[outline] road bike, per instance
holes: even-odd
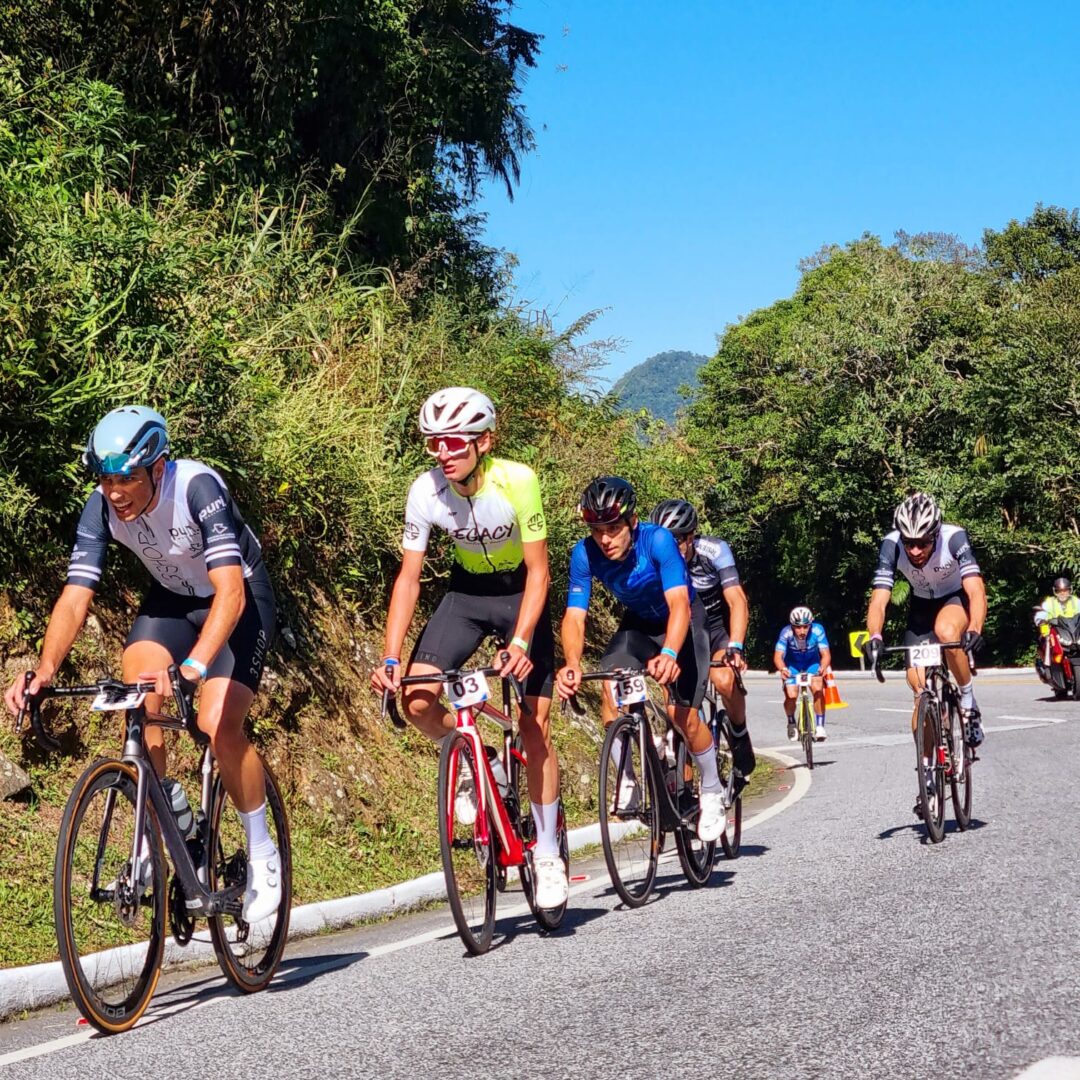
[[[239,991],[254,992],[264,989],[274,975],[286,943],[291,905],[292,866],[289,830],[282,794],[271,769],[264,763],[268,831],[280,854],[281,900],[273,915],[253,925],[244,921],[242,911],[247,882],[246,838],[241,818],[222,782],[207,736],[198,728],[194,709],[175,664],[169,670],[177,715],[148,712],[143,698],[155,688],[152,683],[125,683],[108,678],[89,685],[46,687],[26,701],[15,723],[20,734],[28,711],[32,730],[45,748],[56,749],[58,744],[41,723],[41,703],[50,698],[93,697],[92,711],[125,713],[123,756],[98,759],[85,770],[70,793],[61,823],[55,860],[53,910],[61,963],[72,998],[87,1022],[109,1035],[127,1030],[139,1020],[154,993],[163,959],[166,924],[181,947],[191,941],[197,920],[206,917],[215,954],[225,976]],[[143,736],[148,727],[187,731],[202,749],[200,764],[201,789],[192,836],[182,834],[169,795],[150,762]],[[162,842],[174,870],[170,877]],[[34,677],[26,674],[27,691]]]
[[[724,790],[724,803],[727,808],[725,828],[720,837],[721,847],[726,858],[733,859],[739,856],[741,844],[742,812],[742,791],[747,782],[734,766],[734,743],[730,719],[711,680],[707,686],[701,709],[701,717],[712,733],[717,752],[718,771]],[[734,669],[736,691],[745,697],[746,690],[738,670]],[[725,659],[710,662],[710,667],[729,667],[729,662]]]
[[[497,893],[506,890],[509,869],[516,867],[528,905],[538,923],[548,932],[560,927],[568,902],[547,910],[536,905],[534,858],[536,832],[528,792],[525,755],[520,735],[515,735],[511,707],[511,692],[522,710],[526,708],[521,682],[511,677],[502,677],[502,710],[492,705],[487,678],[500,675],[500,668],[477,669],[453,669],[402,678],[400,686],[440,683],[456,719],[456,727],[442,743],[438,787],[438,817],[441,855],[450,907],[462,942],[473,956],[488,951],[493,937]],[[485,744],[475,723],[481,716],[492,721],[502,729],[502,754]],[[454,808],[462,783],[475,792],[476,805],[473,820],[467,820]],[[565,872],[569,875],[569,842],[561,802],[556,827]],[[398,727],[405,727],[392,694],[383,692],[383,710]],[[496,780],[495,767],[505,776],[502,785]]]
[[[696,834],[699,805],[697,782],[686,744],[664,713],[649,702],[645,669],[619,668],[582,674],[582,681],[601,680],[610,684],[618,715],[607,728],[601,753],[599,794],[601,838],[607,867],[614,887],[622,902],[631,908],[644,905],[653,889],[665,833],[674,833],[679,861],[687,881],[694,887],[704,886],[711,876],[715,859],[716,841],[702,842]]]
[[[886,648],[883,652],[906,652],[907,666],[922,669],[925,684],[917,697],[915,735],[919,796],[919,811],[925,823],[930,840],[936,844],[944,838],[944,819],[947,784],[952,798],[957,829],[964,832],[970,824],[973,792],[972,767],[978,756],[965,740],[958,687],[943,658],[944,650],[964,648],[962,642],[933,643]],[[884,674],[875,662],[872,667],[879,682],[884,682]],[[969,651],[968,656],[973,676],[976,666]]]
[[[797,689],[795,720],[798,738],[802,745],[806,759],[807,768],[813,770],[813,750],[815,738],[815,720],[812,683],[814,676],[809,672],[795,672],[794,678]]]

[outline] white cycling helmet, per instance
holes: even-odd
[[[813,621],[813,614],[809,608],[805,606],[797,606],[790,612],[789,621],[792,626],[809,626]]]
[[[894,526],[899,532],[902,539],[913,540],[936,537],[942,523],[941,511],[933,497],[923,492],[915,492],[898,505],[894,513]]]
[[[466,387],[450,387],[435,392],[424,402],[419,415],[419,428],[424,436],[480,434],[494,429],[496,416],[494,405],[486,395],[474,389]]]

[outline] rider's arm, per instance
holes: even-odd
[[[688,588],[684,585],[668,589],[664,593],[669,612],[663,648],[669,649],[677,656],[685,642],[691,619],[691,607]]]
[[[823,673],[831,666],[831,649],[827,646],[820,646],[820,668]]]
[[[980,575],[969,575],[962,578],[962,585],[969,602],[969,629],[977,633],[981,633],[983,628],[987,612],[987,599],[984,580]]]
[[[723,595],[729,610],[729,637],[734,642],[745,643],[748,624],[748,600],[740,583],[723,589]]]
[[[401,566],[392,591],[385,632],[383,656],[399,659],[406,635],[410,626],[420,594],[420,578],[425,555],[423,551],[404,550]]]
[[[45,635],[37,668],[38,679],[41,684],[49,682],[70,650],[84,623],[94,594],[92,589],[84,586],[68,584],[62,591],[51,613]]]
[[[562,649],[566,668],[580,669],[585,640],[585,634],[587,610],[575,607],[567,607],[562,621],[560,633]]]
[[[524,563],[526,568],[526,581],[514,631],[514,636],[530,644],[538,621],[544,609],[550,585],[549,563],[546,539],[523,544]]]
[[[866,627],[871,637],[876,635],[880,636],[884,626],[887,609],[891,594],[891,588],[881,587],[875,587],[872,592],[866,619]]]
[[[241,565],[223,565],[208,569],[207,573],[214,591],[209,611],[195,643],[187,655],[208,668],[234,631],[246,606],[243,570]],[[193,671],[186,666],[181,670],[185,678],[191,678]]]
[[[774,667],[778,673],[782,674],[786,671],[785,654],[781,649],[775,649],[773,656]]]

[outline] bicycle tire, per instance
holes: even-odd
[[[473,822],[462,822],[454,810],[458,781],[467,769],[478,793],[481,781],[471,738],[456,730],[444,741],[440,759],[438,790],[438,809],[440,848],[449,903],[461,940],[470,954],[478,955],[488,951],[494,933],[497,886],[495,833],[489,819],[485,837],[478,836],[477,822],[482,821],[478,812]]]
[[[916,726],[916,749],[921,815],[926,826],[930,842],[939,843],[944,839],[944,767],[936,761],[940,744],[940,734],[937,716],[940,710],[940,704],[930,693],[923,693],[919,698]],[[923,765],[924,748],[929,742],[934,763],[930,771],[933,781],[932,787],[927,775],[927,770]],[[929,740],[926,736],[929,729]]]
[[[720,722],[714,733],[714,741],[716,742],[718,771],[730,803],[727,812],[724,832],[720,835],[720,844],[726,858],[733,859],[739,857],[741,845],[742,813],[742,792],[731,803],[730,794],[734,789],[734,761],[728,724]]]
[[[159,826],[152,804],[147,804],[144,834],[150,847],[150,878],[133,903],[124,904],[116,892],[129,886],[131,856],[134,840],[135,804],[138,774],[134,766],[115,759],[98,759],[83,772],[67,800],[59,832],[54,869],[53,911],[61,964],[72,999],[88,1023],[106,1035],[129,1030],[144,1013],[158,982],[166,932],[167,876]]]
[[[813,761],[814,725],[812,707],[804,690],[799,696],[799,727],[801,739],[806,759],[807,768],[812,770],[814,766]]]
[[[681,826],[675,830],[676,848],[680,864],[687,882],[693,887],[697,888],[705,886],[712,875],[715,859],[716,841],[703,842],[697,836],[692,826]],[[688,755],[685,742],[680,736],[676,756],[676,776],[685,778]]]
[[[536,830],[531,811],[526,772],[517,754],[525,757],[523,743],[519,736],[514,740],[510,774],[511,787],[517,794],[517,806],[519,817],[517,824],[518,834],[524,846],[534,844],[536,837]],[[568,900],[556,908],[547,909],[536,907],[534,876],[531,850],[527,855],[526,864],[519,868],[523,891],[532,914],[543,929],[550,931],[558,929],[565,915]],[[565,871],[569,878],[570,852],[563,808],[560,801],[557,825],[559,848]]]
[[[647,722],[625,713],[609,725],[601,752],[600,773],[600,818],[601,836],[605,859],[611,880],[617,894],[627,907],[640,907],[647,901],[655,883],[659,857],[660,823],[658,793],[655,789],[652,770],[641,759],[638,724]],[[612,746],[625,734],[629,737],[630,752],[629,757],[637,782],[637,806],[622,813],[614,801],[619,788],[616,765],[611,761]],[[643,828],[627,832],[621,827],[628,821],[639,823]]]
[[[948,773],[955,818],[958,830],[964,831],[970,826],[973,794],[972,785],[971,763],[973,752],[964,739],[963,725],[959,712],[959,706],[955,699],[950,698],[947,705],[948,719],[947,737],[949,766]]]
[[[226,913],[208,919],[211,939],[219,965],[228,980],[238,989],[246,993],[254,993],[266,988],[279,964],[287,941],[292,899],[292,867],[290,835],[283,797],[272,769],[263,761],[269,833],[278,850],[282,896],[274,916],[251,926],[242,919],[242,895],[232,903]],[[246,838],[242,822],[219,776],[215,778],[207,840],[209,853],[208,882],[211,891],[247,883]]]

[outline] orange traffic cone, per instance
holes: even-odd
[[[848,703],[842,700],[840,696],[835,676],[830,666],[826,671],[824,679],[824,695],[826,710],[844,708],[848,707]]]

